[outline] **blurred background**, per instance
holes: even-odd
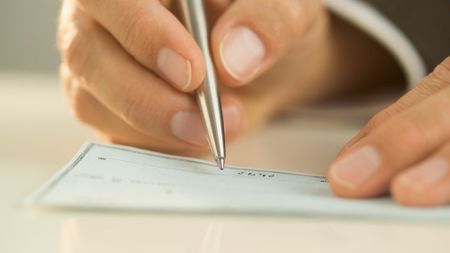
[[[56,46],[56,30],[58,11],[59,13],[60,0],[0,0],[0,71],[14,72],[19,71],[46,73],[57,73],[59,58]]]
[[[58,69],[60,59],[56,44],[56,36],[57,22],[61,0],[0,0],[0,137],[0,173],[10,173],[18,176],[27,175],[31,176],[33,171],[47,172],[46,176],[50,175],[54,170],[62,166],[73,154],[84,140],[88,138],[93,139],[91,132],[83,125],[77,122],[71,114],[65,97],[59,84]],[[12,180],[11,183],[17,187],[20,180]],[[7,198],[0,195],[0,199]]]

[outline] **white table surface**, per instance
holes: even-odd
[[[78,149],[84,140],[94,138],[88,129],[72,118],[58,85],[58,77],[39,74],[11,73],[0,73],[0,253],[31,252],[35,253],[116,252],[296,252],[450,252],[450,223],[442,224],[427,222],[410,222],[406,221],[350,219],[292,216],[208,215],[149,213],[90,212],[68,211],[35,211],[26,209],[21,205],[24,198],[65,164]],[[268,126],[244,137],[239,141],[229,146],[228,154],[230,163],[247,166],[274,168],[312,173],[323,174],[342,144],[356,132],[359,126],[350,120],[326,117],[296,115],[277,120]]]

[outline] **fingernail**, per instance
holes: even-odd
[[[173,84],[175,84],[179,89],[184,90],[190,85],[191,81],[192,73],[191,66],[190,62],[186,60],[186,59],[176,52],[168,48],[163,48],[158,52],[157,59],[157,65],[159,69],[163,74],[165,78]]]
[[[173,117],[171,121],[171,131],[173,135],[179,139],[191,144],[199,146],[204,146],[208,144],[207,139],[206,133],[203,126],[202,121],[201,115],[196,112],[177,112]],[[240,117],[238,109],[234,106],[223,106],[223,115],[226,132],[234,132],[238,130],[240,126]]]
[[[366,146],[359,148],[343,157],[330,167],[331,175],[336,182],[341,185],[349,189],[353,189],[363,183],[376,171],[379,166],[381,162],[380,157],[378,153],[374,147],[370,146]]]
[[[417,191],[421,191],[437,183],[446,177],[449,172],[449,167],[448,162],[444,159],[438,157],[427,160],[408,170],[403,175],[399,176],[398,182],[403,186],[407,188],[413,189]]]
[[[220,48],[221,59],[226,69],[230,75],[239,80],[247,78],[254,74],[264,59],[266,52],[264,44],[257,34],[250,29],[244,26],[238,26],[229,31],[225,36],[221,43]]]

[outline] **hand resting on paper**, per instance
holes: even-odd
[[[377,114],[366,125],[343,149],[329,172],[329,179],[333,190],[340,196],[356,198],[362,198],[375,197],[390,192],[398,202],[408,205],[418,205],[422,206],[443,205],[450,203],[450,63],[450,57],[448,57],[416,87],[393,104]]]

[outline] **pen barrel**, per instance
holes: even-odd
[[[224,159],[226,155],[225,152],[225,141],[223,119],[215,69],[212,59],[209,47],[209,35],[205,8],[203,0],[179,0],[182,13],[182,19],[187,29],[188,29],[199,46],[203,54],[206,68],[204,83],[196,90],[197,98],[202,117],[205,130],[207,134],[209,144],[215,159],[221,158]]]

